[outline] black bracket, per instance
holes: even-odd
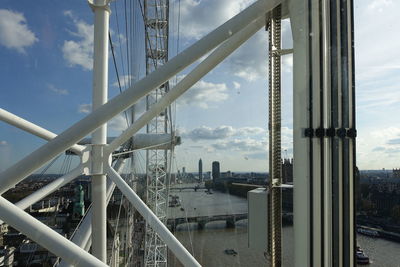
[[[311,128],[308,128],[304,129],[304,136],[308,138],[314,138],[312,137],[322,138],[326,137],[331,138],[337,137],[342,139],[347,137],[348,138],[353,139],[357,137],[357,130],[353,128],[332,128],[334,127],[328,128],[324,128],[320,127],[315,129]]]

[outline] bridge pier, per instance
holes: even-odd
[[[199,221],[198,224],[198,230],[203,230],[205,227],[206,222],[204,221]]]
[[[226,228],[235,228],[235,219],[233,218],[231,219],[227,219],[226,222]]]

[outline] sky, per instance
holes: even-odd
[[[43,0],[39,2],[3,0],[0,4],[0,107],[56,133],[61,132],[91,112],[93,35],[93,13],[85,0],[61,1]],[[186,171],[196,171],[199,158],[203,158],[203,171],[210,171],[212,161],[221,161],[221,171],[268,171],[268,104],[267,60],[268,40],[267,32],[263,28],[240,48],[196,84],[173,105],[175,127],[183,142],[175,150],[175,168],[186,167]],[[393,0],[355,0],[355,40],[357,127],[357,164],[360,169],[390,169],[399,167],[400,145],[400,89],[400,40],[396,18],[400,11],[400,2]],[[170,58],[248,6],[254,0],[171,0],[170,29]],[[129,77],[125,51],[129,40],[125,31],[124,10],[124,1],[119,0],[111,4],[110,29],[123,90],[128,87],[127,77],[137,80],[144,76],[144,39],[131,45],[131,54],[135,58]],[[0,172],[46,142],[0,121]],[[282,121],[282,157],[292,157],[292,56],[283,56]],[[129,18],[135,22],[128,28],[138,36],[144,32],[137,1],[126,1],[137,12]],[[110,52],[109,63],[109,98],[120,93]],[[115,136],[125,129],[126,121],[120,114],[108,124],[109,134]],[[290,25],[286,19],[283,23],[283,46],[289,49],[292,45]],[[171,86],[189,72],[190,68],[171,80]],[[138,106],[138,113],[144,112],[143,100]]]

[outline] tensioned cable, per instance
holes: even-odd
[[[181,12],[181,0],[178,0],[178,11],[177,28],[177,42],[176,55],[178,55],[179,54],[180,46],[179,47],[180,41],[180,30]],[[175,110],[174,114],[174,118],[173,120],[175,123],[173,126],[173,130],[174,132],[176,131],[176,110],[177,106],[176,105],[176,101],[174,101],[174,110]],[[178,76],[176,74],[175,79],[175,86],[177,83]]]
[[[125,27],[126,45],[126,51],[127,65],[128,81],[127,85],[130,85],[130,78],[131,76],[129,56],[130,55],[129,50],[129,42],[128,27],[128,23],[127,8],[127,4],[126,0],[124,0],[124,13]]]
[[[109,33],[109,41],[111,49],[114,65],[114,66],[116,73],[120,93],[122,93],[122,90],[119,75],[118,68],[116,62],[115,56],[113,43],[112,41],[110,31]],[[124,111],[124,113],[126,121],[127,127],[129,127],[129,122],[126,111]]]
[[[149,36],[148,37],[148,32],[146,32],[145,35],[145,37],[149,45],[151,56],[153,60],[153,64],[156,68],[157,64],[157,63],[154,56],[152,47]],[[140,7],[140,9],[144,24],[146,24],[144,11],[143,6],[141,2],[141,0],[138,0]],[[146,28],[146,25],[145,26]],[[147,51],[146,52],[147,54]]]
[[[126,77],[125,72],[124,59],[122,49],[121,36],[119,26],[118,10],[116,2],[118,1],[114,1],[115,16],[116,22],[118,39],[120,51],[121,62],[122,66],[123,76]]]

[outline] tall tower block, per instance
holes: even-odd
[[[203,182],[203,172],[202,159],[200,159],[198,164],[199,172],[199,182]]]
[[[214,161],[212,164],[212,172],[213,182],[215,183],[220,177],[220,163],[218,161]]]

